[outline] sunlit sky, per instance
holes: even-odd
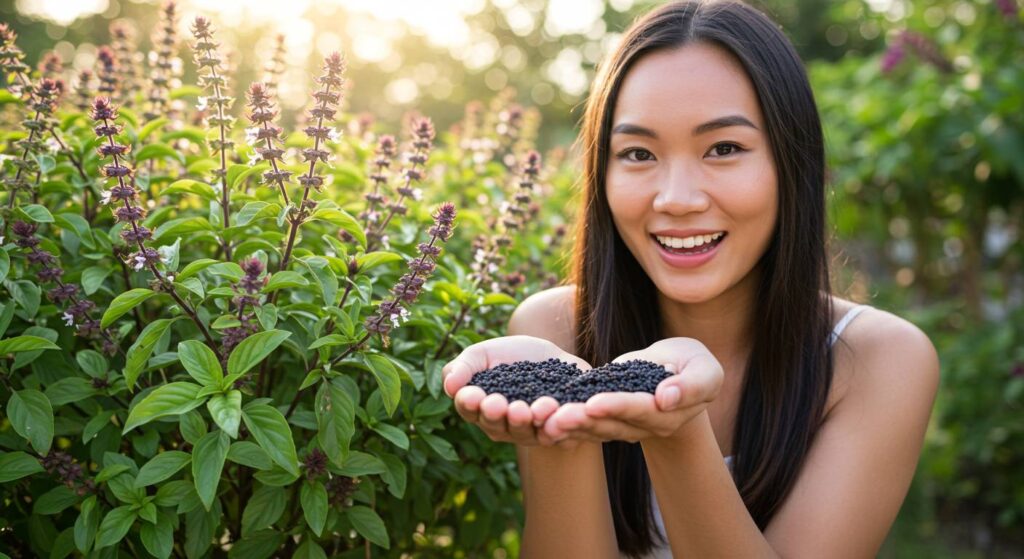
[[[499,44],[489,33],[471,30],[465,18],[483,9],[486,0],[329,0],[275,0],[178,0],[179,25],[186,36],[188,23],[198,14],[208,15],[220,26],[269,28],[285,35],[287,52],[296,56],[317,52],[323,54],[340,49],[343,36],[352,46],[348,56],[386,68],[395,61],[391,44],[410,31],[425,36],[430,43],[446,49],[470,70],[482,69],[501,59],[511,71],[520,55]],[[538,8],[546,9],[544,32],[555,37],[573,33],[587,34],[589,38],[606,43],[616,35],[606,32],[602,17],[606,6],[621,11],[631,8],[633,0],[491,0],[503,11],[512,31],[522,36],[532,33],[540,23]],[[66,26],[79,18],[101,13],[116,18],[117,4],[108,0],[16,0],[17,9],[24,15],[49,21],[58,26]],[[582,67],[583,61],[594,62],[601,53],[566,48],[545,65],[543,71],[550,81],[568,96],[577,96],[585,92],[589,79]],[[393,80],[386,93],[390,100],[401,103],[409,102],[418,94],[418,87],[410,77]],[[548,86],[542,83],[539,102],[552,95],[542,90]],[[337,28],[324,27],[323,21],[338,21]],[[147,0],[156,6],[164,0]]]

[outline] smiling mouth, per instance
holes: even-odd
[[[709,242],[705,242],[698,246],[687,247],[683,246],[682,247],[670,246],[662,242],[654,234],[650,235],[650,238],[664,250],[669,253],[683,255],[699,255],[711,251],[723,241],[727,237],[727,233],[724,233],[716,239],[713,239]]]

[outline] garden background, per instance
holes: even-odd
[[[28,79],[62,78],[68,87],[50,122],[35,129],[69,144],[30,147],[33,113],[16,88],[0,98],[5,184],[25,174],[30,183],[6,210],[0,261],[0,344],[20,336],[24,347],[0,346],[0,463],[0,550],[12,557],[92,555],[267,556],[280,548],[309,557],[335,553],[352,556],[506,557],[518,554],[519,505],[513,452],[459,423],[437,386],[438,367],[462,346],[499,334],[516,302],[561,278],[575,204],[572,142],[595,64],[648,3],[629,0],[468,0],[433,2],[292,0],[288,2],[181,0],[175,13],[173,64],[155,114],[151,92],[168,14],[163,3],[116,0],[1,0],[0,15],[17,39]],[[782,25],[807,63],[826,129],[836,291],[903,316],[927,332],[941,354],[942,386],[914,482],[882,557],[1024,557],[1024,175],[1024,17],[1019,0],[767,0],[760,5]],[[256,118],[249,83],[269,78],[288,155],[328,145],[327,132],[308,131],[314,88],[331,81],[329,53],[346,53],[344,97],[336,119],[345,138],[330,137],[333,162],[280,166],[298,175],[328,177],[315,209],[276,203],[274,188],[257,187],[272,161],[243,139],[243,129],[268,125]],[[108,139],[133,146],[125,158],[148,216],[146,223],[162,261],[131,271],[117,261],[124,230],[96,199],[118,181],[96,154],[88,94],[103,85],[103,45],[113,45],[123,130]],[[77,283],[96,305],[73,312],[39,275],[61,265],[66,284]],[[397,190],[389,241],[368,215],[376,188]],[[192,386],[185,400],[138,417],[146,397],[169,385]],[[198,68],[193,52],[195,15],[209,17],[217,44]],[[237,119],[222,162],[216,142],[220,131],[209,107],[222,107]],[[393,134],[401,149],[427,158],[382,164],[381,134]],[[273,271],[296,218],[300,233],[291,270]],[[448,241],[440,201],[454,201],[459,215]],[[379,308],[397,280],[391,301],[410,307],[390,316]],[[76,327],[92,311],[94,345]],[[420,241],[445,247],[434,267]],[[238,195],[225,210],[219,180]],[[398,279],[407,258],[422,265],[413,271]],[[227,78],[219,91],[209,69]],[[242,341],[256,335],[265,353]],[[32,229],[7,230],[20,219]],[[330,432],[346,442],[331,449]],[[419,117],[432,118],[436,138]]]

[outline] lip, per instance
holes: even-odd
[[[705,264],[715,256],[727,236],[721,237],[714,247],[707,252],[695,255],[684,255],[671,253],[662,246],[653,235],[649,237],[656,248],[659,255],[665,263],[672,267],[686,269],[695,268]],[[704,233],[698,232],[689,232],[685,234],[659,232],[658,235],[681,236],[686,236],[702,234],[710,234],[718,231],[709,231]]]

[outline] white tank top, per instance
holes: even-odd
[[[649,554],[643,556],[643,559],[673,559],[670,547],[668,546],[666,533],[660,509],[652,486],[650,493],[651,495],[651,504],[654,521],[658,531],[664,538],[666,543],[660,546],[656,545]],[[829,345],[833,345],[847,325],[860,313],[870,307],[867,305],[859,305],[850,309],[840,320],[835,326],[829,337]],[[732,472],[733,460],[733,456],[730,455],[724,458],[727,468]],[[626,558],[625,554],[619,557]]]

